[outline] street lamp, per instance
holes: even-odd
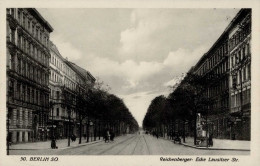
[[[91,133],[90,138],[91,136],[91,143],[93,141],[93,137],[92,139],[93,135],[93,129],[92,125],[93,127],[93,122],[90,120],[89,124],[91,128]]]
[[[51,114],[52,118],[52,139],[54,139],[54,116],[53,118],[54,114],[54,108],[53,110],[54,105],[53,101],[50,101],[50,105],[52,116]]]
[[[70,132],[71,128],[70,130],[71,126],[71,121],[70,123],[71,119],[71,111],[70,107],[67,107],[68,113],[69,122],[68,131],[68,146],[70,146],[70,138],[71,134]]]

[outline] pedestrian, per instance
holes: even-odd
[[[56,145],[56,140],[54,136],[51,141],[51,148],[54,149],[58,149],[58,147]]]
[[[111,141],[114,141],[114,136],[115,136],[114,132],[111,131],[110,138]]]
[[[76,141],[76,137],[73,133],[71,137],[72,142],[75,142]]]
[[[211,147],[213,146],[213,134],[210,134],[209,137],[209,141],[208,146]]]
[[[110,133],[108,129],[106,134],[107,136],[107,140],[109,143],[110,137]]]
[[[10,147],[12,142],[11,139],[11,135],[12,134],[8,133],[7,138],[7,143]]]

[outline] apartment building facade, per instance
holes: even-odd
[[[204,119],[207,119],[208,129],[208,133],[213,135],[216,138],[250,140],[251,98],[251,53],[250,49],[251,33],[251,9],[241,9],[222,34],[206,54],[205,53],[194,67],[192,72],[206,79],[204,92],[201,96],[208,98],[210,102],[204,109],[208,112],[204,115]]]
[[[50,42],[51,53],[50,68],[50,84],[51,94],[50,101],[51,105],[50,108],[48,125],[49,137],[54,136],[57,138],[67,138],[70,134],[78,135],[79,131],[79,104],[77,104],[79,96],[83,96],[87,94],[88,88],[92,88],[96,79],[88,72],[84,69],[71,62],[67,59],[62,57],[56,45]],[[84,127],[83,125],[82,131]]]
[[[6,28],[7,63],[6,61],[7,67],[7,115],[8,135],[13,143],[43,140],[47,140],[47,127],[46,123],[48,118],[49,104],[49,90],[48,86],[49,82],[49,59],[50,55],[49,46],[49,41],[50,33],[54,30],[51,26],[39,13],[36,9],[30,8],[8,8],[6,12],[7,23]]]
[[[230,91],[230,99],[231,103],[230,107],[231,122],[230,120],[231,128],[231,135],[233,139],[241,139],[250,140],[251,110],[251,9],[245,9],[240,11],[235,20],[229,34],[229,46],[230,76],[229,74],[230,80],[230,85],[229,83]]]

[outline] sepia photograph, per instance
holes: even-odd
[[[251,131],[251,68],[252,8],[246,8],[6,8],[6,155],[146,155],[250,155]]]

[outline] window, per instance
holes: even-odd
[[[45,79],[46,77],[45,81],[45,85],[48,85],[49,80],[47,79],[49,78],[47,73],[46,75],[45,73]]]
[[[21,60],[21,74],[24,75],[25,75],[25,64],[24,60]]]
[[[22,44],[21,41],[22,43],[22,39],[21,35],[18,35],[18,48],[22,49],[21,48]]]
[[[26,99],[26,88],[24,84],[22,87],[22,100],[25,101]]]
[[[17,70],[17,72],[20,73],[21,71],[21,60],[22,59],[18,58],[17,67],[18,72]]]
[[[30,94],[30,88],[28,86],[27,91],[27,102],[30,102],[30,99],[31,95],[30,97],[31,92]]]
[[[28,65],[27,61],[24,61],[24,74],[27,78],[29,76],[28,69]]]
[[[21,25],[21,14],[19,10],[18,13],[18,21]]]
[[[36,91],[36,98],[35,96],[36,102],[34,103],[39,104],[38,91]]]
[[[60,115],[59,110],[59,108],[57,108],[56,111],[56,115],[59,116]]]
[[[15,43],[15,30],[13,29],[11,29],[11,35],[10,33],[11,37],[10,35],[11,42]]]
[[[38,69],[35,70],[36,74],[36,80],[37,82],[39,77],[39,73]]]
[[[28,25],[27,23],[28,27],[28,31],[30,31],[30,27],[31,25],[29,19],[28,21]]]
[[[28,54],[31,54],[31,45],[32,44],[28,43]]]
[[[247,80],[246,73],[246,68],[243,68],[243,79],[244,81]]]
[[[34,37],[34,25],[32,25],[32,34]]]
[[[8,95],[9,97],[13,97],[14,93],[14,83],[11,79],[9,82],[9,90]]]
[[[248,73],[248,79],[251,79],[251,64],[248,65],[248,71],[247,69]]]
[[[20,93],[21,87],[20,83],[17,83],[17,98],[20,99]]]
[[[34,69],[32,65],[30,68],[30,78],[33,79],[33,71]]]
[[[38,29],[36,29],[36,38],[38,38]]]
[[[22,50],[25,51],[26,47],[26,40],[27,39],[23,38],[23,43]]]
[[[11,67],[9,67],[13,70],[15,70],[15,59],[14,58],[15,56],[11,54]]]
[[[39,39],[41,42],[42,37],[42,33],[40,31],[39,35]]]
[[[48,38],[44,37],[44,43],[46,47],[47,45],[47,39]]]
[[[38,52],[36,47],[35,46],[35,51],[34,52],[35,56],[34,56],[37,60],[38,54],[37,55]]]
[[[52,90],[52,98],[55,98],[55,94],[53,93],[56,91]]]
[[[23,27],[25,27],[25,16],[23,16]]]
[[[26,39],[26,45],[25,43],[26,47],[26,51],[25,52],[29,54],[30,52],[29,47],[29,43]]]
[[[35,69],[36,68],[32,67],[32,79],[35,80],[35,75],[36,71],[35,73]]]
[[[15,13],[14,12],[14,8],[11,8],[10,12],[12,13],[10,13],[14,18]]]
[[[250,46],[251,45],[247,44],[247,50],[246,51],[248,56],[250,53]]]
[[[34,103],[35,98],[34,97],[35,93],[34,95],[34,89],[32,89],[32,94],[31,103]]]

